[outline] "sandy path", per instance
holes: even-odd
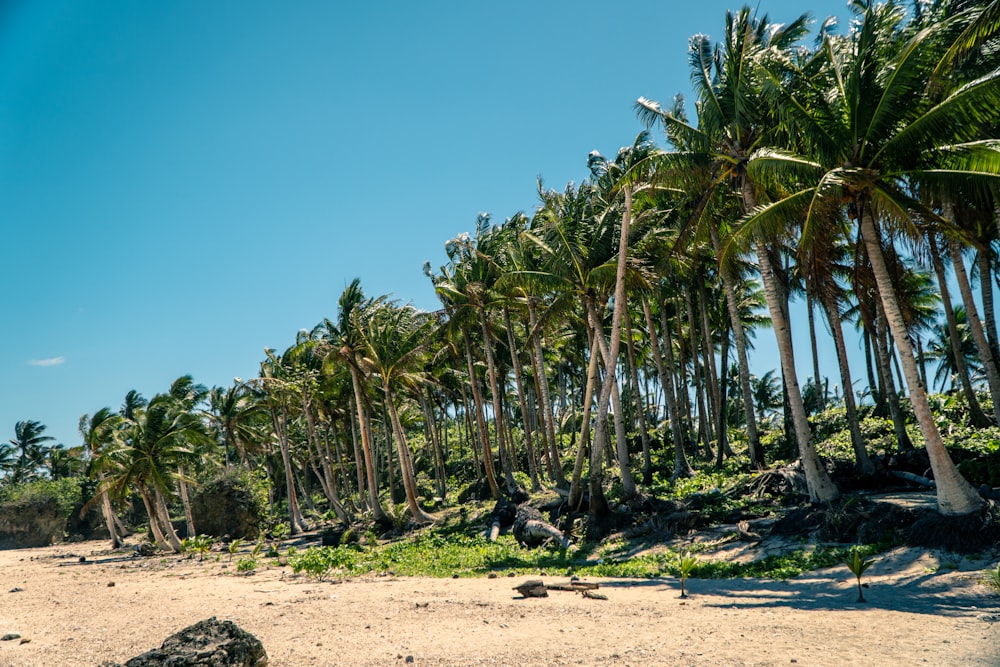
[[[238,576],[213,558],[203,563],[179,557],[121,558],[103,552],[104,543],[90,542],[32,550],[0,551],[0,635],[17,632],[30,642],[0,641],[0,666],[95,666],[106,660],[122,661],[158,645],[167,635],[208,616],[230,619],[262,639],[273,666],[404,665],[410,655],[415,665],[802,665],[806,666],[887,665],[1000,665],[1000,597],[977,581],[977,571],[992,563],[961,561],[958,569],[944,568],[933,554],[902,550],[880,560],[866,575],[868,604],[854,604],[856,593],[845,567],[833,568],[783,582],[764,580],[690,580],[690,599],[679,600],[676,580],[599,580],[607,601],[593,600],[568,592],[554,592],[546,599],[521,599],[511,588],[526,578],[441,579],[370,577],[339,583],[317,582],[291,576],[287,568],[270,567],[250,577]],[[547,583],[564,581],[549,575]]]

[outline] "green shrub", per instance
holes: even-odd
[[[242,557],[237,564],[237,572],[252,572],[256,570],[257,566],[257,562],[256,558],[250,557]]]

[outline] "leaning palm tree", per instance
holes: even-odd
[[[808,245],[810,227],[823,224],[846,206],[849,216],[859,221],[859,230],[878,289],[878,295],[902,365],[916,419],[923,435],[937,486],[939,512],[945,515],[965,515],[979,511],[983,502],[974,488],[963,479],[949,456],[933,418],[886,259],[887,246],[896,233],[917,240],[923,236],[918,221],[944,223],[936,213],[910,195],[914,186],[926,192],[946,192],[960,183],[981,187],[1000,179],[1000,153],[993,142],[982,142],[982,129],[1000,117],[1000,71],[960,85],[951,80],[946,94],[928,95],[930,76],[954,34],[975,17],[968,13],[932,24],[909,36],[903,32],[905,12],[896,2],[856,4],[860,21],[845,39],[824,34],[822,49],[828,59],[824,77],[812,77],[791,96],[776,84],[770,90],[782,99],[787,124],[804,140],[802,154],[770,148],[758,151],[750,161],[750,172],[759,180],[780,181],[790,187],[788,195],[756,211],[749,222],[751,227],[792,219],[803,220],[803,244]],[[774,84],[785,83],[784,73],[773,77]]]
[[[413,520],[418,523],[434,522],[434,518],[420,507],[417,495],[416,479],[411,456],[399,414],[399,403],[407,394],[421,391],[423,358],[427,351],[425,344],[437,323],[429,314],[418,311],[410,306],[399,306],[390,301],[365,314],[359,330],[364,352],[361,363],[372,378],[378,382],[383,393],[397,450],[399,465],[409,511]]]
[[[116,432],[123,419],[110,408],[106,407],[99,410],[92,416],[85,414],[79,420],[79,432],[83,440],[83,444],[91,458],[91,476],[97,480],[97,493],[113,549],[122,546],[122,538],[116,529],[115,514],[105,483],[107,463],[106,456],[115,443]]]

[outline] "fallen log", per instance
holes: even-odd
[[[566,584],[550,584],[545,586],[549,590],[579,592],[599,589],[599,584],[595,583],[578,581],[572,581]]]
[[[892,470],[891,474],[896,477],[916,484],[932,488],[937,487],[934,481],[925,477],[911,473],[906,471]]]

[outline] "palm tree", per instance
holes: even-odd
[[[43,434],[47,427],[38,421],[26,420],[15,423],[15,437],[9,441],[13,455],[13,459],[8,465],[9,474],[7,481],[12,484],[21,484],[36,479],[39,475],[39,468],[44,465],[46,452],[48,448],[44,443],[54,439]]]
[[[116,529],[115,515],[105,482],[108,463],[107,456],[115,444],[116,435],[123,418],[108,407],[99,410],[92,416],[85,414],[81,416],[78,427],[84,446],[91,458],[91,476],[97,480],[97,493],[113,549],[121,548],[123,542]]]
[[[122,422],[118,440],[113,448],[105,454],[108,475],[103,489],[113,498],[122,498],[131,490],[137,492],[142,499],[148,515],[151,529],[157,543],[176,552],[181,551],[182,546],[170,519],[167,500],[173,497],[180,469],[192,454],[191,444],[204,436],[204,427],[199,417],[191,412],[178,409],[178,398],[169,394],[158,394],[145,405],[129,411],[132,416]]]
[[[698,129],[667,116],[657,106],[640,99],[640,108],[648,119],[661,119],[685,137],[686,144],[700,149],[691,156],[674,155],[673,160],[712,165],[713,185],[731,184],[745,212],[754,211],[764,191],[746,171],[747,160],[754,151],[775,137],[776,120],[764,97],[764,78],[759,64],[763,53],[787,54],[805,32],[806,17],[802,16],[785,26],[768,23],[767,16],[757,19],[747,6],[735,14],[727,12],[723,43],[713,51],[706,35],[693,38],[689,50],[694,82],[699,96]],[[823,467],[815,450],[796,373],[790,326],[786,312],[788,294],[776,274],[772,257],[784,228],[772,225],[768,234],[747,235],[758,263],[777,344],[799,452],[807,479],[810,497],[815,502],[829,502],[840,495]],[[731,241],[718,244],[722,249],[719,266],[726,266],[729,252],[738,251],[738,244]]]
[[[426,340],[437,323],[432,317],[409,306],[399,306],[389,301],[366,313],[359,329],[359,334],[364,346],[364,354],[361,363],[375,380],[379,381],[389,415],[408,507],[413,520],[418,523],[434,522],[434,518],[421,508],[418,501],[415,474],[406,436],[400,420],[398,401],[409,393],[420,392],[422,380],[422,357],[426,352]]]
[[[982,373],[975,345],[968,327],[964,306],[957,305],[952,308],[951,315],[936,325],[928,343],[927,358],[937,362],[937,368],[933,379],[934,385],[941,391],[955,387],[956,382],[963,386],[967,384],[972,389],[972,378]]]
[[[903,32],[905,12],[896,2],[856,4],[861,20],[846,38],[823,35],[823,50],[827,59],[826,77],[807,80],[792,98],[774,85],[774,92],[785,97],[786,124],[806,141],[806,155],[771,149],[759,150],[751,161],[750,170],[758,179],[781,178],[786,185],[794,180],[809,187],[794,187],[789,195],[754,213],[754,225],[795,218],[803,219],[803,245],[808,245],[808,229],[823,222],[847,203],[851,217],[857,219],[884,313],[903,368],[914,412],[925,441],[937,485],[939,511],[945,515],[963,515],[978,511],[983,503],[976,490],[961,477],[947,452],[933,418],[886,259],[887,231],[922,237],[917,220],[942,222],[935,212],[909,195],[914,184],[929,192],[946,191],[958,183],[981,184],[995,180],[1000,171],[1000,152],[980,142],[982,128],[1000,115],[1000,72],[960,85],[951,82],[946,95],[927,94],[931,74],[953,34],[969,22],[971,13],[932,24],[911,35]]]

